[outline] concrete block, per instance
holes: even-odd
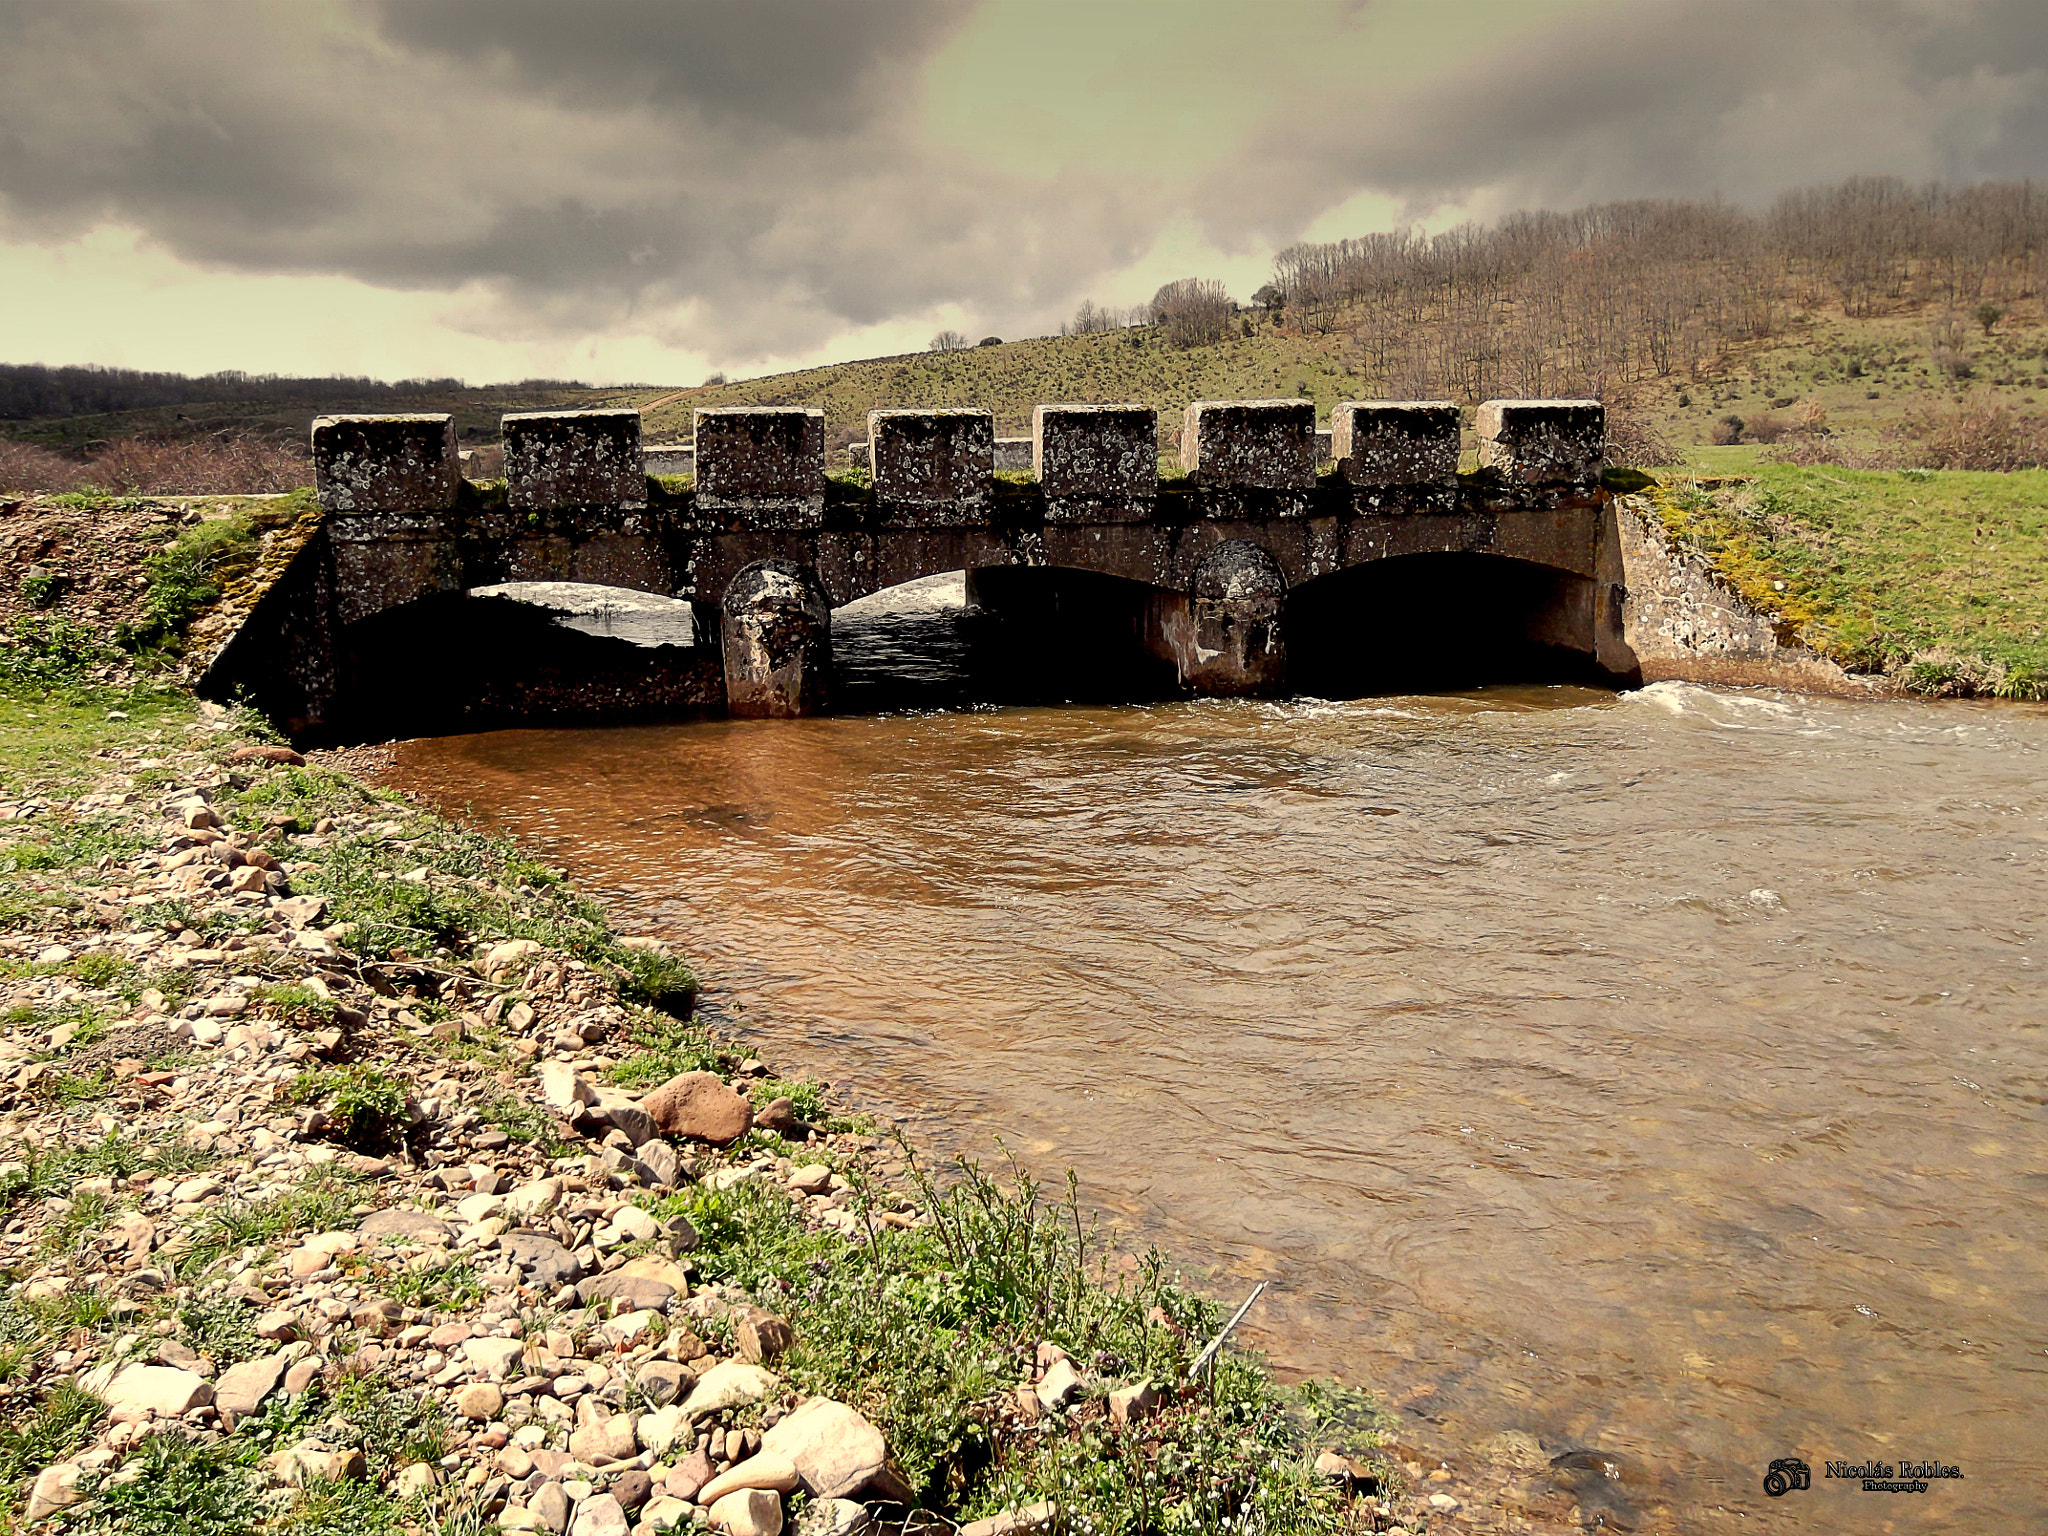
[[[1306,491],[1313,488],[1315,476],[1315,407],[1312,400],[1196,401],[1186,408],[1181,445],[1181,464],[1205,488],[1277,491]]]
[[[658,476],[694,474],[695,468],[695,446],[689,443],[643,445],[643,469],[645,474]]]
[[[1597,481],[1604,465],[1605,437],[1604,405],[1596,400],[1492,400],[1479,405],[1476,422],[1480,467],[1497,469],[1509,482],[1528,485],[1587,484]]]
[[[1441,484],[1456,477],[1460,446],[1459,411],[1451,402],[1343,402],[1332,411],[1332,454],[1351,486],[1373,488]]]
[[[934,527],[975,525],[985,521],[990,507],[994,449],[993,417],[989,412],[963,409],[922,410],[891,409],[871,411],[868,417],[870,452],[876,501],[885,526]]]
[[[994,449],[994,470],[999,471],[1027,471],[1033,469],[1034,449],[1034,439],[1027,437],[995,438]]]
[[[313,422],[311,438],[316,490],[324,510],[338,514],[402,511],[441,511],[453,508],[462,478],[451,416],[446,414],[321,416]]]
[[[765,527],[816,527],[822,525],[825,482],[823,413],[799,407],[742,407],[694,411],[697,506],[700,512],[737,515],[750,525]]]
[[[1132,405],[1037,405],[1033,419],[1033,464],[1045,496],[1048,522],[1133,521],[1149,519],[1157,492],[1157,412],[1151,407]]]
[[[640,505],[647,501],[639,413],[631,410],[509,413],[501,418],[509,509],[540,510],[584,506]]]

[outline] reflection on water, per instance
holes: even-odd
[[[1384,1387],[1414,1431],[1456,1445],[1524,1429],[1553,1451],[1596,1447],[1627,1471],[1617,1521],[1670,1501],[1669,1528],[2020,1529],[2048,1521],[2039,1418],[2048,1347],[2042,1134],[2047,711],[1778,700],[1663,684],[1627,696],[1535,688],[1433,698],[1036,709],[453,737],[403,747],[396,781],[551,847],[633,927],[677,934],[788,1058],[875,1100],[930,1107],[939,1134],[981,1151],[998,1132],[1047,1175],[1074,1164],[1094,1194],[1235,1292],[1270,1277],[1257,1339],[1291,1370],[1338,1373]],[[1936,1456],[1968,1474],[1911,1504],[1823,1483],[1823,1461]],[[1814,1465],[1812,1492],[1764,1499],[1763,1467],[1788,1454]]]

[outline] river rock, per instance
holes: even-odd
[[[81,1383],[87,1391],[105,1401],[114,1418],[145,1416],[177,1417],[213,1401],[213,1387],[198,1373],[174,1367],[108,1362],[86,1373]]]
[[[531,1283],[548,1290],[574,1284],[583,1277],[583,1265],[567,1249],[552,1239],[522,1234],[499,1238],[499,1251],[518,1268],[528,1274]]]
[[[694,1418],[762,1399],[779,1389],[781,1383],[778,1377],[757,1365],[740,1361],[729,1360],[712,1367],[699,1379],[683,1406],[685,1414]]]
[[[625,1510],[613,1495],[607,1493],[594,1495],[585,1499],[578,1505],[570,1536],[628,1536],[630,1526]]]
[[[595,1117],[626,1136],[637,1149],[659,1136],[659,1129],[652,1115],[638,1103],[626,1101],[603,1103],[593,1112]]]
[[[675,1289],[664,1282],[648,1278],[614,1272],[583,1282],[578,1288],[578,1295],[584,1304],[601,1299],[613,1300],[623,1309],[661,1309],[676,1295]]]
[[[838,1499],[859,1491],[885,1469],[888,1451],[884,1434],[850,1406],[822,1396],[805,1401],[763,1434],[762,1449],[785,1457],[797,1470],[813,1499]]]
[[[31,1487],[26,1513],[26,1522],[32,1525],[61,1509],[78,1502],[81,1496],[76,1486],[83,1472],[77,1464],[68,1462],[53,1465],[40,1472]]]
[[[1065,1408],[1081,1391],[1081,1378],[1070,1360],[1062,1358],[1052,1363],[1038,1385],[1036,1395],[1042,1407],[1048,1411]]]
[[[755,1125],[782,1137],[794,1139],[803,1131],[808,1129],[796,1114],[792,1100],[786,1096],[775,1098],[755,1114]]]
[[[783,1520],[781,1499],[776,1493],[763,1489],[745,1489],[729,1493],[708,1508],[711,1523],[735,1536],[780,1536]]]
[[[766,1489],[779,1493],[794,1492],[802,1481],[795,1464],[784,1455],[766,1449],[713,1478],[698,1494],[698,1502],[711,1506],[728,1493],[744,1489]]]
[[[653,1184],[663,1189],[673,1189],[682,1181],[683,1173],[681,1161],[673,1148],[658,1138],[644,1141],[637,1150],[637,1160],[650,1177]]]
[[[689,1420],[680,1405],[670,1404],[640,1417],[636,1424],[636,1437],[642,1447],[657,1457],[665,1455],[689,1427]],[[683,1496],[692,1498],[700,1482]],[[672,1471],[669,1482],[674,1485],[676,1474]],[[706,1478],[711,1474],[707,1465]]]
[[[746,1133],[753,1123],[750,1101],[711,1072],[697,1071],[678,1074],[642,1099],[641,1104],[663,1134],[686,1137],[719,1145],[728,1144]]]
[[[523,1340],[486,1337],[466,1340],[461,1347],[464,1357],[487,1375],[501,1380],[514,1373],[525,1353]]]
[[[542,1063],[538,1069],[543,1097],[550,1106],[566,1115],[574,1113],[579,1106],[596,1103],[596,1090],[566,1062],[550,1060]]]
[[[569,1451],[578,1460],[595,1466],[601,1461],[621,1461],[631,1459],[636,1453],[636,1416],[630,1413],[619,1413],[606,1418],[596,1417],[597,1410],[592,1406],[590,1417],[581,1423],[570,1439]],[[590,1400],[586,1397],[582,1406],[589,1406]]]
[[[829,1189],[832,1175],[831,1167],[821,1164],[812,1164],[793,1168],[788,1177],[789,1187],[799,1193],[810,1195],[823,1194]]]
[[[560,1482],[548,1481],[528,1499],[528,1508],[541,1528],[560,1536],[567,1529],[572,1507]]]
[[[424,1211],[395,1206],[375,1212],[365,1219],[357,1230],[364,1237],[435,1243],[453,1243],[454,1231],[446,1222]]]
[[[701,1490],[715,1475],[715,1469],[706,1449],[696,1449],[673,1468],[668,1475],[666,1486],[669,1495],[692,1502]],[[679,1412],[679,1410],[662,1410],[666,1412]]]
[[[214,1406],[222,1413],[238,1416],[253,1414],[279,1383],[289,1363],[285,1355],[280,1353],[237,1363],[221,1373],[214,1385]]]
[[[471,1421],[486,1422],[496,1418],[503,1409],[504,1397],[502,1389],[492,1382],[475,1382],[464,1388],[456,1398],[456,1410],[461,1417]]]

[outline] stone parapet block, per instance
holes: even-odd
[[[501,418],[508,506],[521,510],[541,510],[577,506],[641,505],[647,500],[640,413],[631,410],[510,413]]]
[[[871,411],[868,416],[871,469],[877,506],[884,526],[915,527],[973,526],[985,521],[990,511],[994,462],[994,427],[991,412],[965,409],[920,410],[890,409]]]
[[[825,488],[824,418],[822,412],[800,407],[701,408],[694,413],[696,506],[706,514],[739,515],[757,527],[804,528],[822,526]]]
[[[1438,401],[1402,401],[1398,402],[1342,402],[1332,409],[1332,454],[1350,486],[1365,488],[1441,485],[1456,479],[1460,448],[1460,415],[1454,403]]]
[[[1282,491],[1306,491],[1314,488],[1316,464],[1315,406],[1312,400],[1195,401],[1186,408],[1181,443],[1181,465],[1204,488]]]
[[[1480,467],[1496,469],[1509,482],[1528,485],[1585,484],[1599,480],[1605,461],[1605,416],[1603,404],[1596,400],[1492,400],[1479,405],[1476,421]]]
[[[454,508],[462,479],[451,414],[398,414],[321,416],[312,423],[311,441],[316,491],[322,507],[329,513],[346,515],[382,512],[438,512]]]

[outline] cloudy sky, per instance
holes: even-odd
[[[1284,244],[1620,197],[1717,195],[1759,205],[1780,190],[1868,172],[1962,180],[2039,174],[2048,159],[2048,0],[659,0],[0,0],[0,361],[96,362],[153,368],[694,383],[714,367],[742,373],[918,348],[939,328],[1017,336],[1048,331],[1082,299],[1134,304],[1174,276],[1220,277],[1245,298]]]

